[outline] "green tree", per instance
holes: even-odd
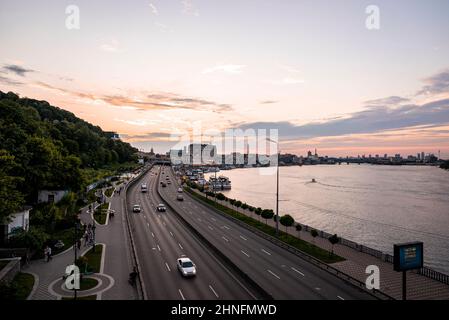
[[[328,238],[328,240],[331,244],[332,246],[331,254],[333,255],[334,251],[334,245],[338,243],[339,241],[339,236],[338,238],[337,234],[335,234]]]
[[[13,175],[13,170],[18,166],[15,162],[15,157],[9,154],[9,152],[5,150],[0,150],[0,203],[1,201],[0,210],[0,224],[8,221],[11,214],[19,210],[22,205],[24,201],[23,194],[17,190],[19,183],[24,180],[19,177]]]
[[[10,246],[17,247],[28,248],[32,250],[41,250],[46,242],[49,238],[49,235],[40,228],[32,226],[31,225],[28,231],[24,231],[23,229],[19,229],[14,232],[10,239]]]
[[[267,225],[267,220],[273,218],[274,214],[273,210],[269,209],[263,209],[261,213],[261,217],[265,219]]]
[[[311,236],[313,237],[313,242],[314,240],[318,235],[318,234],[317,230],[313,229],[310,231]]]
[[[282,225],[286,227],[286,231],[287,233],[287,228],[293,225],[294,224],[294,220],[293,217],[287,214],[282,216],[279,221]]]

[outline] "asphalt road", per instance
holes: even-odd
[[[128,210],[135,240],[136,249],[141,269],[141,276],[145,284],[146,293],[149,299],[177,300],[250,299],[258,298],[258,294],[238,276],[234,274],[215,257],[179,220],[167,207],[167,212],[159,213],[156,209],[157,205],[162,202],[156,190],[158,184],[157,173],[160,167],[154,167],[136,183],[128,189],[127,200]],[[182,256],[188,256],[197,266],[197,276],[193,278],[183,278],[177,269],[176,260]],[[140,204],[142,209],[141,213],[132,213],[133,204]],[[140,187],[142,182],[146,182],[149,189],[148,193],[142,193]]]
[[[194,199],[184,192],[184,201],[176,201],[178,184],[173,183],[165,188],[160,187],[162,197],[196,229],[209,241],[220,250],[255,281],[276,299],[306,299],[315,300],[319,299],[334,300],[362,300],[374,299],[371,295],[351,285],[263,238],[242,227],[217,213],[209,207]],[[171,168],[164,168],[164,180],[168,174],[171,181],[176,181]]]

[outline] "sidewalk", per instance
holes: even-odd
[[[124,214],[124,192],[120,197],[114,192],[111,198],[106,198],[111,204],[111,209],[115,210],[115,217],[106,219],[106,224],[102,225],[96,224],[95,238],[97,244],[103,244],[103,254],[100,273],[93,274],[91,277],[100,280],[100,284],[95,288],[84,292],[78,292],[79,297],[91,295],[97,295],[97,300],[105,299],[110,300],[118,299],[123,300],[133,300],[138,298],[136,290],[128,282],[128,278],[133,266],[132,265],[129,250],[129,242],[125,227],[126,227],[126,222]],[[23,269],[37,277],[37,287],[30,298],[32,300],[52,300],[61,299],[61,296],[73,297],[73,294],[69,292],[65,293],[61,288],[62,284],[62,277],[65,271],[66,266],[73,264],[74,258],[74,249],[70,248],[64,252],[54,256],[50,262],[46,262],[42,259],[33,261]],[[85,224],[93,223],[92,216],[87,207],[82,210],[80,217],[81,221]],[[92,247],[84,247],[84,241],[82,241],[83,245],[78,257],[88,251]]]
[[[368,275],[365,272],[367,265],[375,265],[379,267],[380,271],[380,290],[397,299],[402,299],[402,273],[393,270],[393,264],[385,262],[375,257],[340,244],[334,245],[334,252],[338,255],[345,258],[345,261],[332,264],[332,266],[345,273],[364,283]],[[437,281],[412,272],[407,272],[407,299],[428,299],[449,300],[449,286]],[[298,237],[317,246],[326,250],[331,251],[331,244],[327,239],[319,237],[313,238],[309,232],[303,230],[299,232],[293,227],[288,227],[287,232],[292,235]],[[266,220],[247,210],[233,206],[229,203],[225,201],[217,200],[218,203],[260,221],[264,222]],[[276,224],[273,219],[269,219],[267,224],[275,228]],[[279,224],[279,229],[285,232],[285,227]],[[193,188],[192,190],[204,196],[205,195]]]

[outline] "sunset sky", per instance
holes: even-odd
[[[256,128],[279,129],[282,152],[304,153],[317,147],[320,154],[341,156],[363,154],[415,154],[420,151],[437,153],[441,149],[441,156],[449,159],[449,1],[423,0],[372,1],[230,0],[70,1],[0,0],[0,90],[47,101],[107,130],[118,131],[124,140],[148,151],[152,147],[158,152],[165,152],[174,144],[169,135],[192,130],[193,122],[200,121],[203,129]],[[373,4],[379,7],[381,29],[369,30],[366,26],[366,7]],[[66,28],[67,5],[78,5],[80,16],[80,29]]]

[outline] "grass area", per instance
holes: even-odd
[[[97,296],[95,295],[89,295],[91,296],[77,297],[76,301],[77,300],[96,300],[97,298]],[[74,300],[74,298],[72,297],[62,297],[61,300]]]
[[[296,248],[301,251],[310,255],[324,262],[329,264],[346,260],[344,258],[334,254],[333,255],[328,251],[321,248],[313,244],[279,230],[279,240],[280,240]],[[207,199],[203,196],[198,194],[186,186],[186,191],[190,193],[194,197],[210,205],[215,206],[219,210],[249,225],[258,229],[271,236],[275,237],[276,233],[276,229],[272,227],[227,207],[220,204],[215,204],[214,200]]]
[[[34,284],[34,278],[31,274],[19,272],[10,284],[1,283],[0,288],[0,300],[26,300],[33,288]]]
[[[0,261],[0,272],[7,264],[11,261]]]
[[[106,189],[105,192],[104,192],[107,197],[111,197],[113,193],[114,189],[113,187]]]
[[[95,210],[94,215],[94,219],[100,224],[105,224],[107,215],[107,210],[109,206],[109,204],[107,203],[103,203]]]
[[[97,286],[98,284],[98,280],[92,278],[88,278],[84,277],[80,282],[80,291],[83,291],[91,289]]]
[[[95,248],[95,252],[93,252],[93,249],[90,249],[84,256],[87,262],[88,266],[88,270],[93,272],[96,273],[100,273],[101,261],[103,245],[96,245]],[[84,273],[84,268],[83,270],[81,266],[80,271]]]

